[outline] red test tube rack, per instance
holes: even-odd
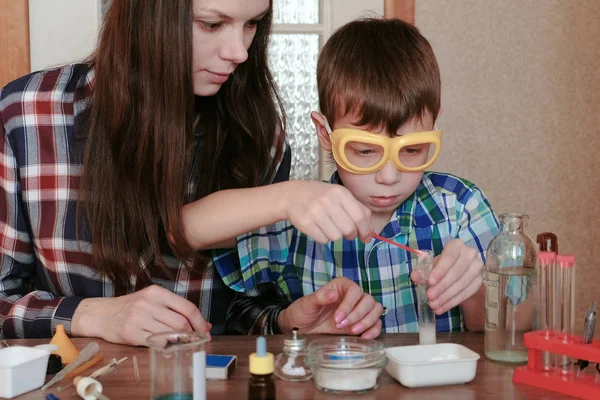
[[[513,383],[520,383],[579,398],[587,400],[600,400],[600,384],[595,383],[595,375],[581,374],[579,377],[577,373],[565,375],[560,373],[560,368],[549,371],[544,371],[543,351],[580,360],[587,360],[590,364],[587,368],[595,369],[593,364],[600,363],[600,340],[594,340],[588,344],[584,344],[581,336],[572,335],[565,339],[561,332],[550,332],[549,336],[547,331],[533,331],[524,334],[524,343],[528,350],[528,365],[516,368],[513,377]]]

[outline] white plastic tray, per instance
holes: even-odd
[[[5,398],[9,399],[42,386],[46,377],[46,372],[48,360],[50,352],[41,348],[18,346],[12,346],[0,350],[0,398]]]
[[[477,353],[459,344],[447,343],[440,344],[392,347],[386,348],[386,354],[389,360],[385,370],[403,385],[407,387],[418,387],[457,384],[469,382],[474,379],[476,373],[477,361],[480,357]]]

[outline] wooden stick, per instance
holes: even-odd
[[[137,357],[135,356],[133,356],[133,362],[134,374],[136,381],[137,382],[139,383],[140,382],[140,378],[138,364]]]
[[[98,378],[102,376],[108,372],[110,370],[124,362],[128,358],[126,357],[120,359],[117,361],[114,357],[111,362],[103,367],[93,372],[89,377],[94,378]]]

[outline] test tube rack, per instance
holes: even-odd
[[[552,332],[538,331],[524,333],[524,343],[528,350],[528,365],[516,368],[513,377],[513,382],[520,383],[579,398],[587,400],[600,400],[600,384],[595,383],[595,377],[586,373],[579,377],[575,374],[565,376],[553,371],[543,371],[543,352],[549,352],[554,354],[567,356],[575,359],[586,360],[590,362],[589,368],[595,369],[593,364],[600,363],[600,340],[594,340],[588,344],[583,344],[583,337],[574,335],[565,342],[560,333],[556,334]]]

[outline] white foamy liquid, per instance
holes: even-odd
[[[421,345],[436,344],[436,329],[435,325],[431,324],[419,324],[419,344]]]
[[[350,370],[345,370],[341,369],[335,370],[323,368],[318,368],[314,373],[313,378],[318,386],[329,390],[342,391],[361,391],[371,389],[377,384],[377,379],[379,371],[376,369]]]

